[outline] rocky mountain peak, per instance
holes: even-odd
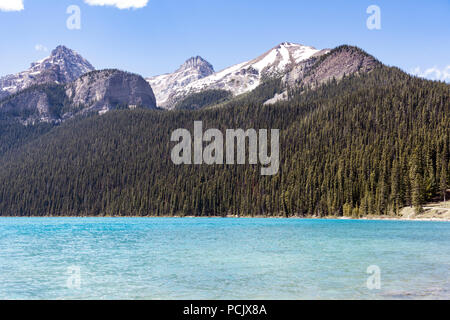
[[[207,76],[214,73],[214,69],[212,65],[207,61],[201,57],[199,56],[195,56],[197,57],[192,57],[190,58],[182,65],[180,67],[176,72],[180,72],[185,71],[192,69],[199,71],[203,76]]]
[[[29,69],[16,74],[10,75],[0,78],[0,99],[19,91],[27,88],[33,85],[48,83],[58,83],[63,84],[73,81],[82,75],[95,69],[89,62],[76,52],[64,46],[60,45],[53,50],[49,56],[39,61],[32,63]]]
[[[214,69],[211,64],[200,56],[192,57],[185,61],[175,72],[152,77],[146,79],[149,83],[154,91],[158,105],[164,107],[168,104],[172,93],[182,89],[191,83],[214,74]]]
[[[78,54],[74,51],[68,48],[63,45],[58,45],[53,51],[52,49],[51,55],[54,56],[75,55],[77,55]]]
[[[53,66],[58,66],[62,76],[64,82],[70,82],[75,80],[75,79],[88,72],[95,70],[95,69],[89,62],[76,52],[64,46],[59,45],[52,51],[49,57],[35,64],[32,68],[41,70],[43,69],[50,68]]]

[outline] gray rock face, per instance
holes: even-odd
[[[4,91],[1,91],[0,89],[0,101],[7,97],[8,95],[9,97],[9,93]]]
[[[141,76],[116,70],[103,70],[88,73],[66,86],[66,93],[73,105],[85,105],[84,112],[97,111],[106,111],[117,106],[139,106],[152,109],[156,108],[156,100],[152,88]]]
[[[30,88],[10,97],[0,104],[0,113],[1,113],[10,117],[20,119],[25,124],[33,124],[37,122],[47,122],[52,123],[59,122],[59,116],[58,111],[62,106],[63,101],[54,102],[48,90],[54,90],[56,95],[58,91],[62,92],[62,86],[53,85],[52,88],[44,86]]]
[[[191,72],[191,70],[196,70],[198,71],[198,75],[202,78],[210,75],[214,73],[214,69],[212,65],[201,57],[199,56],[195,56],[197,57],[192,57],[185,62],[179,69],[174,72],[178,73]]]
[[[346,46],[341,46],[329,52],[327,51],[320,52],[315,56],[301,64],[293,68],[292,71],[288,72],[283,79],[287,85],[291,87],[299,84],[312,86],[321,84],[333,79],[339,80],[348,75],[369,72],[380,64],[374,57],[369,55],[356,47]]]
[[[293,67],[290,71],[287,72],[283,78],[283,80],[287,86],[292,87],[301,82],[312,69],[320,57],[330,52],[330,50],[324,49],[314,54],[311,58],[301,62]]]
[[[73,81],[82,75],[95,69],[89,62],[76,52],[63,46],[59,46],[52,51],[50,56],[40,61],[31,64],[31,67],[27,70],[14,75],[10,75],[0,78],[0,99],[36,84],[53,83],[63,84]]]
[[[128,108],[133,109],[137,107],[156,109],[156,101],[151,87],[141,76],[117,70],[102,70],[88,73],[67,85],[50,84],[36,85],[8,97],[0,102],[0,114],[15,118],[26,124],[41,122],[57,123],[71,118],[78,115],[92,112],[103,113],[115,108]]]

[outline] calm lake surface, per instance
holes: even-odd
[[[450,299],[450,222],[369,221],[278,219],[249,219],[107,218],[0,218],[0,299],[355,299]],[[367,284],[369,266],[376,266],[380,269],[381,289],[369,290]]]

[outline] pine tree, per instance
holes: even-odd
[[[415,209],[416,213],[419,213],[423,211],[422,205],[423,203],[423,180],[421,174],[420,162],[418,153],[420,152],[416,150],[411,161],[410,173],[411,187],[411,195],[412,205]]]
[[[444,157],[442,160],[442,164],[440,178],[440,192],[442,196],[443,201],[446,201],[446,195],[448,187],[447,178],[448,180],[448,163]]]

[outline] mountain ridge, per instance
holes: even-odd
[[[336,59],[320,72],[309,74],[316,66],[321,57],[325,56],[332,52],[336,53],[336,48],[332,50],[328,49],[319,50],[312,47],[290,42],[282,42],[256,58],[232,66],[216,72],[211,64],[200,56],[195,56],[188,59],[174,72],[145,79],[152,88],[158,106],[168,110],[176,107],[178,103],[192,95],[207,91],[228,92],[235,96],[252,91],[263,82],[271,78],[282,77],[283,84],[287,89],[283,92],[278,92],[265,103],[272,103],[288,99],[287,88],[302,85],[312,85],[330,80],[332,78],[340,79],[344,75],[348,75],[362,69],[354,68],[359,62],[352,61],[360,58],[355,55],[346,58]],[[74,51],[61,45],[54,49],[49,57],[32,64],[30,69],[21,73],[1,78],[0,85],[3,89],[0,93],[0,101],[5,97],[35,84],[49,83],[64,84],[74,81],[84,74],[93,71],[94,67],[85,59]],[[346,46],[351,51],[359,52],[357,48]],[[195,105],[187,108],[194,109]],[[16,86],[10,85],[18,82]],[[23,78],[29,79],[23,82]]]
[[[182,86],[172,85],[169,80],[165,84],[164,99],[157,100],[159,106],[166,109],[172,109],[178,101],[193,93],[197,93],[204,90],[214,89],[231,91],[234,96],[251,91],[259,85],[265,77],[271,77],[284,74],[293,66],[318,54],[325,54],[327,50],[318,50],[313,47],[297,44],[290,42],[283,42],[259,56],[255,58],[226,68],[222,70],[189,82]],[[151,85],[155,83],[153,79],[158,79],[158,77],[147,78]],[[155,95],[159,97],[159,86],[155,90]]]
[[[265,89],[260,88],[259,92],[266,91],[260,98],[264,96],[265,100],[257,99],[262,104],[272,104],[282,101],[289,100],[289,91],[302,90],[307,87],[312,88],[333,79],[338,81],[346,76],[368,72],[381,63],[371,55],[354,46],[344,45],[331,49],[325,49],[319,50],[313,47],[284,41],[256,58],[232,66],[216,72],[211,64],[200,56],[195,56],[188,59],[174,72],[145,79],[152,90],[152,94],[148,93],[148,97],[154,95],[158,107],[170,110],[176,108],[180,108],[189,110],[222,104],[246,94],[250,93],[264,84]],[[86,60],[74,51],[63,46],[59,46],[51,52],[50,57],[32,64],[32,68],[40,69],[44,75],[50,73],[54,77],[44,77],[34,78],[28,85],[43,83],[67,84],[75,81],[87,73],[93,72],[92,67]],[[42,110],[49,109],[48,96],[40,94],[29,99],[35,107]],[[105,112],[112,108],[105,103],[102,107],[93,107],[98,112]],[[42,121],[51,121],[56,120],[43,116]],[[77,69],[66,66],[72,64],[78,65]],[[83,74],[72,81],[67,82],[80,73]],[[273,79],[281,79],[277,86],[272,86],[278,81]],[[76,103],[85,105],[81,99]],[[133,91],[133,87],[128,87],[129,92]],[[145,105],[153,105],[147,100]],[[56,68],[59,72],[51,73]],[[64,66],[61,72],[59,65]],[[135,105],[134,101],[127,105]],[[30,122],[36,122],[36,117]],[[0,103],[4,104],[0,96]],[[68,64],[66,60],[73,61]]]

